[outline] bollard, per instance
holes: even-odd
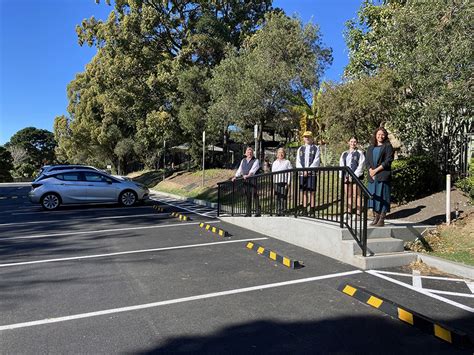
[[[451,204],[451,176],[452,175],[448,174],[446,176],[446,224],[449,225],[450,225],[451,219],[451,210],[450,212]]]

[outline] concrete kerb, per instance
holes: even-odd
[[[353,297],[361,302],[379,310],[392,317],[415,327],[444,341],[462,348],[472,348],[473,344],[469,336],[465,333],[442,324],[423,315],[419,314],[393,302],[366,290],[347,283],[342,283],[337,289],[347,295]]]
[[[290,259],[290,258],[281,255],[274,251],[267,249],[261,245],[254,242],[248,242],[246,246],[247,249],[254,250],[260,255],[262,255],[287,267],[289,268],[296,269],[303,267],[303,263],[299,261]]]
[[[427,265],[435,268],[446,273],[463,277],[474,281],[474,267],[466,265],[452,261],[445,260],[438,257],[428,255],[420,253],[417,253],[417,259]]]
[[[198,199],[190,198],[185,197],[173,194],[163,192],[154,190],[151,190],[154,194],[172,198],[178,200],[190,202],[198,205],[217,209],[218,205],[217,203],[213,203],[208,201]]]

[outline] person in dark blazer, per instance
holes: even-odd
[[[385,128],[380,127],[375,130],[372,143],[367,150],[366,163],[369,172],[368,181],[368,190],[373,195],[373,199],[369,200],[369,208],[373,209],[374,218],[370,225],[379,227],[384,226],[385,217],[387,212],[390,212],[391,176],[391,164],[394,158],[393,148],[388,138],[388,133]]]

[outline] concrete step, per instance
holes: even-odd
[[[367,230],[367,238],[370,239],[388,238],[392,238],[392,232],[391,227],[386,226],[388,227],[369,227]],[[345,228],[341,230],[342,238],[344,240],[353,240],[352,234],[350,232],[347,228]]]
[[[351,264],[365,270],[385,268],[402,266],[407,265],[417,260],[417,254],[412,252],[399,252],[395,253],[381,254],[368,257],[364,257],[361,255],[355,255],[352,260]]]
[[[368,239],[367,244],[367,255],[376,255],[385,253],[404,252],[404,244],[403,240],[392,238],[375,238],[373,239]],[[352,249],[353,255],[361,255],[362,253],[361,249],[358,244],[354,241],[343,241],[343,243],[352,243]]]

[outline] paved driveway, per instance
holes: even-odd
[[[367,353],[393,352],[400,353],[472,353],[472,350],[462,350],[401,322],[337,290],[338,286],[345,283],[364,288],[443,323],[472,333],[474,328],[472,297],[422,293],[412,286],[415,279],[431,290],[441,287],[445,280],[414,278],[404,270],[384,270],[368,273],[334,260],[262,235],[218,221],[210,211],[199,211],[200,207],[168,199],[132,208],[113,206],[76,206],[48,213],[24,200],[28,187],[0,187],[0,207],[0,353],[158,353],[162,352],[235,353],[326,353],[330,352]],[[304,263],[305,267],[294,270],[261,256],[245,247],[249,240]],[[202,222],[212,224],[229,232],[231,236],[223,238],[198,226]],[[449,291],[473,295],[467,282],[451,281]],[[186,222],[170,216],[170,212],[178,212],[192,218]],[[158,204],[165,212],[158,212],[150,204]]]

